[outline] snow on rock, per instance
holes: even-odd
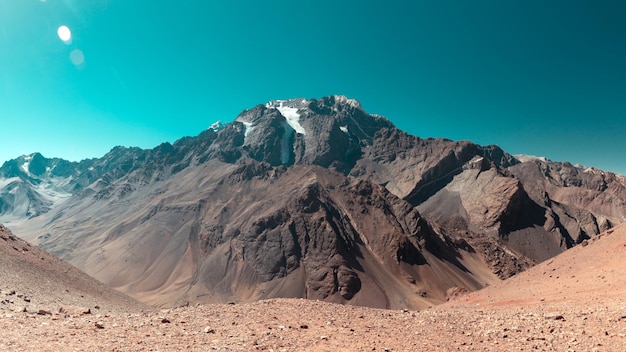
[[[541,157],[532,155],[519,154],[515,154],[514,157],[523,163],[523,162],[536,161],[541,161],[545,162],[549,160],[545,157]]]
[[[276,107],[286,119],[288,124],[298,133],[304,135],[306,134],[305,129],[301,126],[299,122],[300,116],[297,108],[287,107],[283,105],[283,102],[281,102],[279,107]]]
[[[347,125],[345,126],[341,126],[339,127],[341,131],[348,134],[349,132],[347,126]]]
[[[21,166],[22,171],[28,175],[30,175],[29,169],[30,163],[32,159],[32,155],[26,155],[25,157],[24,155],[25,162]]]
[[[250,132],[254,129],[254,124],[250,122],[244,121],[242,121],[240,122],[244,124],[244,137],[247,137]]]
[[[212,129],[215,133],[216,132],[224,128],[224,124],[219,120],[214,123],[210,125],[208,129]]]
[[[299,99],[297,100],[292,100],[288,101],[282,100],[276,100],[268,102],[266,105],[267,108],[276,108],[286,118],[287,122],[296,133],[304,135],[306,134],[306,132],[302,125],[299,122],[300,118],[300,114],[298,112],[299,108],[292,105],[304,105],[309,102],[304,99]]]
[[[354,108],[361,108],[361,106],[359,102],[355,99],[350,99],[343,95],[335,95],[334,97],[336,102],[345,103],[349,105]]]

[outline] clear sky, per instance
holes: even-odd
[[[456,140],[466,139],[481,144],[498,144],[508,152],[545,156],[553,160],[580,163],[626,174],[626,1],[440,0],[435,1],[289,0],[168,1],[162,0],[0,0],[0,162],[37,151],[49,157],[61,157],[72,160],[102,156],[115,145],[150,147],[188,135],[196,135],[217,120],[230,123],[242,110],[273,99],[309,98],[340,94],[359,100],[368,112],[384,115],[404,131],[423,137],[444,137]]]

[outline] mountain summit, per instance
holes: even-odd
[[[516,158],[496,146],[480,146],[470,142],[416,137],[403,132],[382,116],[368,114],[357,101],[339,95],[315,99],[274,100],[245,110],[231,123],[148,150],[117,147],[101,158],[75,163],[48,161],[36,167],[18,158],[0,168],[0,221],[8,221],[14,232],[67,260],[102,281],[147,303],[164,306],[201,302],[249,301],[275,297],[302,297],[342,303],[392,308],[421,308],[446,301],[446,291],[456,287],[475,290],[515,274],[626,220],[626,180],[620,175],[539,158]],[[43,189],[63,192],[64,198],[50,203],[37,200]],[[17,198],[17,187],[34,196]]]

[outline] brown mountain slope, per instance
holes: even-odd
[[[497,280],[481,254],[449,239],[431,228],[410,205],[379,186],[366,181],[350,179],[339,173],[316,166],[273,167],[253,161],[240,164],[229,164],[213,160],[194,168],[190,168],[163,182],[154,184],[124,197],[97,200],[87,197],[65,208],[70,214],[52,212],[46,215],[57,220],[45,226],[45,232],[29,233],[43,248],[68,259],[98,279],[145,302],[163,306],[179,305],[188,302],[250,301],[275,297],[298,297],[386,308],[423,308],[445,301],[446,289],[460,285],[473,291]]]
[[[624,276],[626,269],[626,223],[607,231],[596,237],[559,255],[509,279],[468,295],[448,305],[488,305],[493,306],[508,305],[523,306],[559,303],[574,305],[583,305],[593,303],[613,304],[617,302],[623,302],[626,297],[626,280]]]
[[[30,244],[16,237],[4,226],[0,224],[0,312],[24,311],[33,312],[43,311],[58,313],[60,308],[68,311],[79,309],[105,312],[116,311],[137,311],[147,308],[129,297],[111,289],[65,262]]]

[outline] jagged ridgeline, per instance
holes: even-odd
[[[626,180],[618,174],[527,156],[512,156],[496,146],[480,146],[470,142],[416,137],[399,130],[386,118],[367,113],[357,101],[339,95],[316,99],[277,100],[245,110],[231,124],[215,124],[198,135],[163,144],[151,150],[117,147],[102,158],[73,163],[34,154],[6,162],[0,169],[0,219],[20,235],[59,256],[106,283],[147,303],[168,306],[197,302],[249,301],[274,297],[302,297],[351,304],[393,308],[422,308],[445,301],[448,288],[460,287],[473,291],[512,275],[626,220]]]

